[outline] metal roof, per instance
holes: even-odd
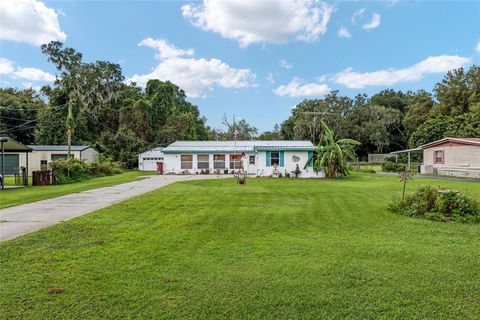
[[[155,152],[162,152],[163,148],[161,147],[158,147],[151,149],[143,152],[137,155],[140,156],[144,154]]]
[[[391,152],[389,153],[393,155],[394,155],[406,153],[422,153],[423,151],[423,149],[419,147],[418,148],[414,148],[410,149],[402,150]]]
[[[162,150],[165,153],[194,152],[198,153],[205,152],[252,152],[259,150],[314,150],[315,146],[309,141],[293,141],[271,140],[248,141],[243,140],[239,141],[177,141],[171,144]]]
[[[16,140],[6,137],[0,137],[0,142],[1,142],[3,146],[3,150],[6,152],[31,152],[32,150],[33,149],[28,146],[23,144],[16,141]]]
[[[66,145],[29,145],[29,147],[33,149],[35,151],[68,151],[68,146]],[[86,149],[91,148],[91,146],[85,145],[72,145],[71,147],[71,151],[82,151]]]
[[[439,144],[441,144],[447,142],[454,142],[467,145],[473,145],[480,146],[480,138],[457,138],[448,137],[435,141],[420,146],[418,147],[424,149],[428,148],[433,147]]]

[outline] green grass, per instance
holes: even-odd
[[[62,185],[38,186],[33,186],[10,189],[0,190],[0,208],[3,208],[28,203],[41,200],[59,196],[83,191],[103,187],[115,185],[136,180],[138,177],[150,174],[149,172],[137,171],[129,171],[116,175],[93,178],[74,183]],[[6,185],[14,185],[13,181],[13,177],[6,177]]]
[[[401,195],[401,185],[396,177],[367,174],[355,174],[349,178],[336,181],[289,179],[249,179],[246,186],[236,185],[231,179],[196,181],[177,183],[70,221],[0,244],[0,271],[2,279],[0,290],[0,318],[95,318],[258,319],[480,319],[480,225],[443,224],[391,214],[385,208],[391,197]],[[419,179],[408,185],[408,191],[428,183],[464,191],[480,200],[480,184]],[[49,288],[64,288],[63,294],[48,294]]]

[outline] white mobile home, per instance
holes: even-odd
[[[323,177],[323,174],[314,173],[312,160],[315,147],[310,141],[178,141],[171,144],[162,150],[163,156],[163,172],[167,174],[181,174],[214,173],[218,174],[231,173],[235,170],[243,169],[249,174],[255,174],[261,176],[271,176],[274,171],[282,175],[291,174],[295,171],[298,165],[300,172],[299,177]],[[303,167],[309,162],[306,168]]]

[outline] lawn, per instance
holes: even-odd
[[[245,186],[234,184],[231,179],[180,182],[58,225],[0,244],[0,271],[2,275],[0,318],[102,318],[257,319],[480,319],[480,225],[443,224],[391,214],[385,209],[390,197],[401,194],[401,185],[395,177],[356,173],[352,177],[335,181],[290,179],[250,179]],[[408,185],[409,190],[428,183],[463,190],[480,200],[480,184],[419,179]],[[48,293],[56,288],[57,294]]]
[[[76,183],[62,185],[40,186],[30,186],[26,188],[20,188],[0,190],[0,208],[10,207],[11,206],[28,203],[41,200],[59,196],[83,191],[103,187],[115,185],[136,180],[138,177],[150,174],[149,172],[137,171],[128,171],[121,174],[110,176],[99,177],[81,181]],[[6,177],[6,185],[14,185],[13,181],[13,177]]]

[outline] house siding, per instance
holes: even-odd
[[[472,145],[444,144],[433,147],[424,149],[423,153],[424,157],[425,173],[437,173],[441,175],[463,176],[468,177],[480,177],[480,146]],[[435,151],[443,151],[443,163],[434,163]]]

